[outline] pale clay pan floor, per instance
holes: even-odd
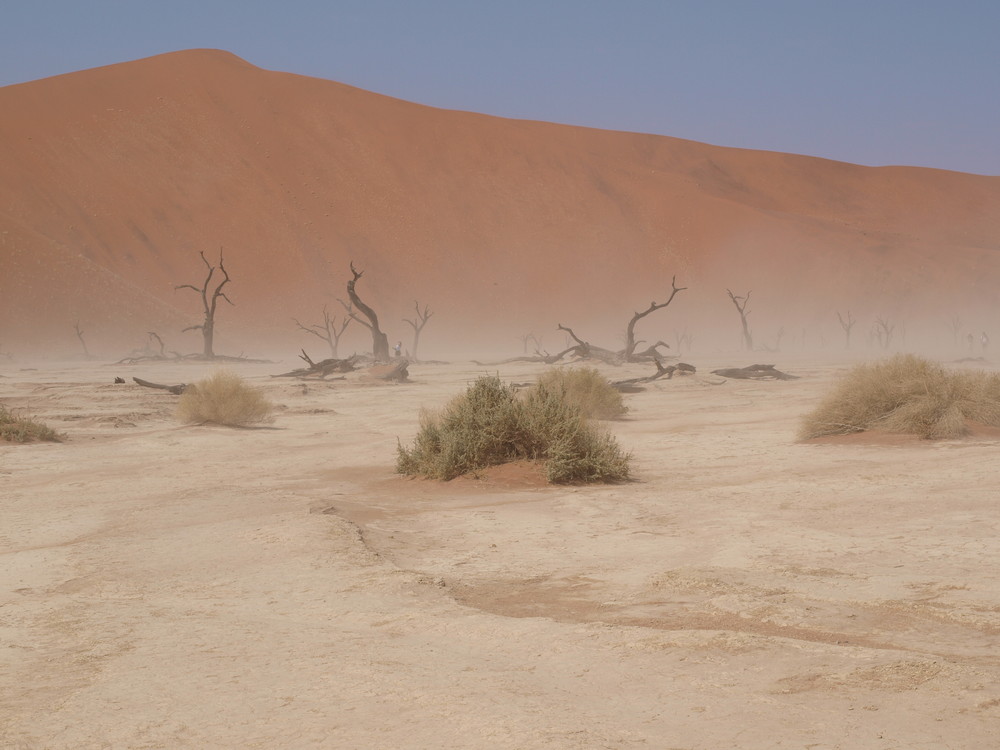
[[[408,385],[374,385],[358,378],[325,383],[270,379],[287,364],[241,366],[238,371],[281,405],[270,429],[181,426],[171,415],[175,397],[130,384],[133,375],[161,382],[195,381],[209,372],[203,365],[4,364],[0,402],[26,409],[69,436],[64,444],[0,445],[0,748],[762,748],[986,748],[1000,746],[1000,476],[996,440],[801,444],[794,441],[798,423],[845,366],[801,356],[778,366],[804,377],[790,382],[724,382],[707,375],[658,382],[627,398],[630,414],[608,426],[635,456],[636,482],[617,486],[547,487],[516,471],[444,484],[395,476],[395,440],[412,440],[421,406],[437,407],[487,369],[468,364],[412,366]],[[530,381],[537,365],[500,366],[506,380]],[[734,356],[691,360],[703,370],[748,363]],[[647,373],[634,365],[608,374],[618,378]]]

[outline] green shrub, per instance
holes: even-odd
[[[517,460],[545,460],[548,480],[556,483],[622,481],[628,478],[630,456],[622,452],[612,437],[597,430],[586,421],[579,408],[564,399],[561,391],[540,384],[520,398],[512,386],[503,384],[497,376],[480,377],[438,413],[422,412],[420,429],[411,448],[398,444],[397,469],[398,473],[448,480],[460,475]]]
[[[800,435],[802,439],[872,430],[916,435],[928,439],[945,439],[959,437],[968,433],[968,420],[1000,427],[1000,374],[981,372],[953,372],[922,358],[911,355],[897,355],[881,362],[857,366],[849,371],[816,409],[804,418]]]
[[[9,442],[25,443],[39,441],[59,442],[61,438],[55,431],[43,424],[35,421],[30,418],[13,414],[4,406],[0,405],[0,439]]]
[[[606,420],[621,416],[627,412],[621,393],[612,386],[596,369],[587,367],[561,368],[548,370],[538,380],[539,386],[559,391],[567,402],[578,407],[586,418]]]
[[[224,371],[218,371],[209,377],[187,387],[178,402],[177,415],[182,422],[196,424],[212,423],[230,426],[248,426],[272,421],[273,404],[266,398],[260,389],[248,385],[238,375]]]

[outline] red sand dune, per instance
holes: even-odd
[[[697,333],[713,315],[737,344],[737,320],[724,289],[753,290],[752,319],[759,329],[809,329],[840,336],[834,311],[850,309],[863,325],[877,314],[910,321],[923,317],[943,332],[948,315],[985,316],[1000,304],[1000,178],[907,167],[870,168],[802,156],[717,147],[673,138],[504,119],[420,106],[323,80],[262,70],[226,52],[196,49],[0,88],[0,346],[72,351],[77,321],[94,347],[119,356],[155,329],[173,350],[198,351],[199,335],[179,329],[200,321],[197,295],[174,286],[203,280],[200,250],[213,260],[223,246],[234,307],[220,310],[216,350],[228,353],[323,348],[296,330],[292,318],[315,323],[326,303],[339,315],[351,259],[366,272],[358,290],[380,313],[390,338],[409,341],[414,299],[436,311],[420,342],[427,355],[460,347],[518,349],[517,336],[533,330],[559,349],[556,323],[572,325],[598,343],[611,345],[632,312],[666,296],[672,274],[687,291],[639,333],[645,338],[669,338],[681,325]],[[348,348],[365,348],[358,328]]]

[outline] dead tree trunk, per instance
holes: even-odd
[[[576,343],[576,345],[567,349],[558,355],[556,361],[571,352],[576,356],[583,359],[590,358],[595,358],[612,365],[620,365],[622,360],[622,354],[618,352],[614,352],[610,350],[595,346],[579,338],[571,328],[558,324],[557,329],[566,332]]]
[[[742,329],[742,337],[744,348],[748,351],[753,351],[753,344],[752,335],[748,326],[747,317],[750,311],[746,309],[752,291],[748,291],[744,297],[737,297],[727,288],[727,293],[738,311],[741,319]]]
[[[331,316],[324,304],[323,312],[324,324],[314,324],[307,326],[300,323],[297,319],[292,319],[300,329],[327,342],[331,353],[331,358],[336,359],[338,355],[339,340],[351,321],[350,315],[346,316],[338,330],[335,316]]]
[[[962,319],[958,316],[953,316],[949,322],[953,335],[953,343],[957,349],[959,345],[959,337],[962,326]]]
[[[681,355],[685,347],[690,354],[693,341],[693,335],[688,333],[686,328],[681,334],[675,330],[674,335],[677,348],[677,354]]]
[[[837,314],[840,324],[845,333],[845,348],[850,349],[851,330],[857,321],[853,319],[849,310],[848,309],[846,321],[838,311]]]
[[[651,302],[649,308],[642,312],[636,312],[627,325],[625,347],[623,354],[623,358],[627,361],[633,361],[633,356],[638,343],[635,339],[635,327],[638,321],[655,311],[666,307],[670,304],[677,293],[686,289],[676,287],[676,275],[672,279],[672,290],[668,299],[662,303]]]
[[[536,350],[542,348],[542,341],[532,333],[528,333],[517,338],[522,342],[523,347],[523,351],[526,355],[528,351],[528,342],[533,340]]]
[[[207,358],[214,358],[214,336],[215,316],[219,299],[225,299],[230,305],[234,305],[222,290],[230,280],[228,273],[224,267],[222,250],[220,247],[220,258],[218,266],[211,265],[205,257],[204,252],[199,253],[208,271],[203,285],[199,288],[189,284],[177,285],[174,290],[186,288],[199,293],[203,302],[204,320],[202,324],[187,327],[182,331],[197,330],[202,330],[204,344],[203,351],[203,356]],[[211,283],[216,270],[220,271],[222,278],[216,286],[210,291]]]
[[[150,344],[154,339],[159,345],[159,357],[165,358],[165,345],[161,337],[155,332],[150,331],[152,332],[147,332],[147,336],[149,337],[150,343],[147,344],[147,348],[151,349]]]
[[[414,320],[406,319],[403,320],[414,328],[414,336],[413,349],[411,355],[414,361],[418,361],[418,348],[420,333],[433,313],[426,304],[422,313],[419,307],[419,303],[415,300],[415,310],[416,314]]]
[[[362,277],[364,272],[356,270],[351,262],[350,267],[353,277],[347,284],[347,290],[351,305],[348,305],[341,300],[350,317],[368,328],[371,332],[373,343],[373,357],[376,361],[385,362],[390,361],[388,338],[386,334],[380,329],[377,315],[374,310],[364,303],[356,292],[356,283]],[[356,307],[366,317],[367,321],[360,318],[353,312],[352,307]]]
[[[873,330],[874,335],[878,342],[880,347],[884,350],[889,350],[895,330],[895,325],[890,324],[889,320],[878,317]]]
[[[84,355],[87,360],[92,359],[92,355],[91,355],[85,342],[83,332],[80,327],[79,320],[74,325],[74,329],[83,349]]]

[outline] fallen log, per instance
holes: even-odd
[[[778,380],[785,380],[798,379],[799,376],[790,375],[776,369],[774,365],[768,364],[756,364],[741,368],[725,368],[714,370],[711,373],[728,378],[737,379]]]
[[[190,385],[186,384],[169,385],[150,382],[137,377],[133,377],[133,381],[139,385],[145,387],[162,390],[165,390],[175,395],[180,395],[184,393]]]
[[[301,368],[277,375],[273,375],[270,377],[288,377],[324,379],[335,373],[344,373],[354,371],[357,367],[357,363],[360,358],[356,355],[343,359],[337,359],[331,358],[322,360],[314,363],[303,348],[301,357],[309,366],[305,368]]]
[[[664,366],[659,359],[654,359],[653,361],[657,368],[657,372],[649,376],[628,379],[612,382],[611,385],[621,392],[637,392],[642,390],[640,384],[654,381],[661,378],[671,379],[675,373],[682,375],[692,374],[696,372],[696,368],[689,364],[680,362],[675,365]]]
[[[396,382],[404,382],[408,380],[408,360],[404,359],[399,359],[394,362],[389,364],[376,365],[369,368],[366,372],[366,377],[377,380]]]

